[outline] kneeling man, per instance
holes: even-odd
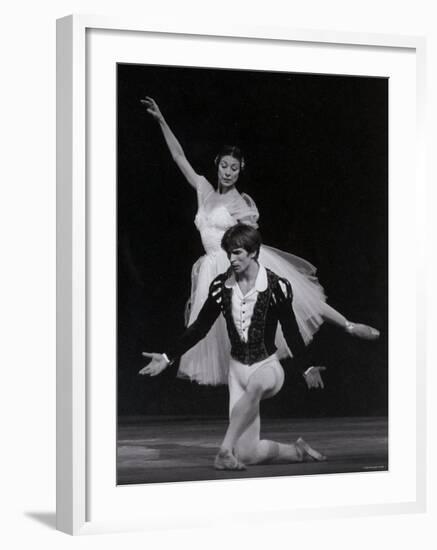
[[[177,343],[166,354],[142,353],[153,360],[139,372],[155,377],[204,337],[220,314],[224,315],[231,344],[231,356],[229,372],[230,422],[214,464],[216,469],[245,470],[245,464],[254,464],[274,462],[300,462],[304,460],[326,460],[323,455],[311,447],[301,438],[291,445],[260,438],[260,401],[278,394],[284,382],[284,372],[276,355],[275,336],[279,321],[288,346],[295,359],[303,355],[306,348],[298,327],[292,306],[293,295],[290,283],[259,264],[258,260],[261,238],[257,230],[245,224],[237,224],[226,231],[221,241],[230,261],[230,269],[213,280],[210,286],[208,297],[197,318],[185,331]],[[319,372],[325,368],[312,366],[302,373],[309,388],[324,386]]]

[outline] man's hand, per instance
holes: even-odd
[[[162,354],[157,353],[153,353],[143,352],[142,355],[152,359],[150,363],[146,366],[141,369],[138,374],[142,375],[146,375],[155,376],[161,373],[169,364]]]
[[[323,389],[324,387],[323,381],[320,373],[327,368],[323,366],[312,366],[309,370],[304,376],[308,389],[319,388]]]

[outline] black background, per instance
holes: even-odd
[[[388,79],[377,78],[165,67],[118,64],[118,91],[118,411],[120,415],[227,415],[226,387],[204,387],[175,377],[175,367],[152,379],[136,375],[144,363],[140,351],[161,351],[183,331],[183,310],[190,291],[191,265],[204,253],[193,221],[197,207],[195,192],[184,179],[171,158],[157,123],[148,115],[139,100],[147,95],[154,97],[194,168],[215,185],[214,157],[223,144],[238,144],[245,154],[247,169],[237,185],[254,199],[260,211],[260,229],[265,243],[299,255],[316,265],[330,304],[350,319],[376,325],[383,334],[378,342],[367,342],[352,338],[333,326],[324,324],[310,348],[313,363],[327,366],[325,390],[308,392],[289,362],[285,362],[286,382],[280,394],[262,404],[264,416],[342,416],[387,414],[388,392],[387,317],[388,313]]]

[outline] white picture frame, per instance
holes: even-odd
[[[407,101],[415,134],[397,150],[414,142],[416,154],[409,167],[415,180],[414,191],[416,202],[414,235],[408,237],[415,247],[415,267],[406,274],[404,282],[417,290],[409,305],[418,316],[406,328],[415,330],[415,344],[406,352],[404,361],[414,358],[414,414],[410,428],[415,438],[408,468],[412,482],[404,496],[398,496],[387,489],[387,495],[374,502],[371,495],[361,503],[333,502],[332,506],[326,503],[278,503],[273,510],[253,499],[254,483],[245,479],[247,502],[255,502],[240,514],[233,514],[234,521],[281,518],[297,518],[425,511],[426,497],[425,435],[426,431],[425,370],[425,310],[424,285],[425,253],[423,246],[424,221],[422,215],[425,209],[424,116],[425,40],[420,37],[348,33],[242,26],[229,28],[201,27],[180,28],[112,18],[75,15],[58,20],[57,25],[57,528],[67,533],[76,534],[129,529],[144,529],[177,525],[209,525],[208,518],[191,513],[191,520],[177,513],[187,498],[194,511],[208,490],[220,504],[231,489],[226,485],[180,484],[176,490],[170,484],[152,487],[118,488],[117,499],[125,505],[129,490],[138,500],[146,490],[158,505],[152,510],[141,510],[135,515],[118,515],[116,507],[95,516],[90,515],[90,487],[93,481],[95,469],[90,451],[94,430],[90,429],[90,412],[93,406],[95,386],[91,384],[95,342],[90,334],[90,256],[95,250],[89,243],[95,201],[88,184],[94,168],[91,162],[87,121],[92,105],[88,83],[94,65],[89,61],[91,32],[103,32],[117,50],[116,35],[141,37],[152,36],[169,45],[164,54],[168,60],[173,54],[175,66],[179,63],[172,41],[185,37],[207,41],[219,38],[230,47],[238,43],[249,48],[261,43],[271,48],[295,45],[313,45],[319,48],[335,47],[347,51],[397,52],[414,58],[414,82],[408,76],[415,98],[414,105]],[[390,215],[394,223],[401,223],[404,195],[390,206]],[[266,480],[261,487],[266,494],[278,487],[274,480]],[[391,395],[391,414],[396,415],[399,403],[395,395]],[[389,173],[398,174],[398,158],[394,158]],[[391,317],[396,322],[397,294],[392,297],[394,308]],[[390,361],[397,361],[397,350],[393,346]],[[165,514],[159,505],[160,494],[166,505]],[[114,218],[114,210],[110,208],[104,215]],[[396,439],[396,426],[391,426],[391,435]],[[307,482],[303,479],[295,482],[295,486]],[[115,412],[107,421],[113,423]],[[391,116],[396,118],[396,112],[391,109]],[[111,109],[110,101],[104,108]]]

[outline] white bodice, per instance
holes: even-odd
[[[200,206],[195,218],[195,224],[200,234],[203,246],[206,254],[214,254],[221,251],[221,240],[225,231],[236,223],[227,208],[223,205],[216,205],[212,208],[208,210],[205,206]]]
[[[199,176],[197,184],[198,206],[198,210],[195,219],[195,224],[200,234],[202,242],[206,255],[215,255],[223,252],[221,248],[221,240],[226,230],[233,226],[239,221],[245,223],[249,223],[255,226],[259,215],[255,204],[249,196],[245,194],[241,195],[235,188],[222,195],[216,192],[212,186],[203,176]]]

